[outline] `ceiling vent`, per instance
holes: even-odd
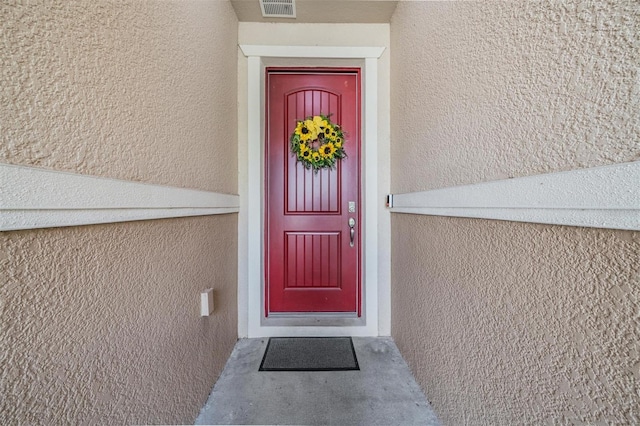
[[[296,18],[295,0],[260,0],[260,5],[263,17],[268,18]]]

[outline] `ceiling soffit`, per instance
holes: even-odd
[[[259,0],[230,0],[240,22],[269,22],[292,23],[389,23],[397,5],[398,1],[378,0],[296,0],[296,18],[263,18],[260,7]]]

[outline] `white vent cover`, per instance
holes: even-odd
[[[295,0],[260,0],[260,5],[263,17],[268,18],[274,17],[281,18],[296,18]]]

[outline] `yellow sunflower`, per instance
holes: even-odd
[[[336,149],[333,143],[330,142],[323,145],[319,148],[319,152],[322,157],[325,158],[330,158],[335,154],[336,150]]]
[[[299,146],[299,157],[308,159],[310,155],[310,151],[311,152],[309,148],[306,144],[302,143]]]
[[[336,141],[334,145],[336,149],[340,149],[342,146],[342,142],[340,141]]]
[[[331,135],[331,125],[327,123],[327,126],[323,125],[321,128],[322,135],[323,139],[330,139]]]
[[[300,135],[300,140],[304,142],[311,140],[315,140],[317,137],[317,133],[313,124],[310,120],[306,120],[303,122],[299,122],[296,128],[296,134]],[[310,128],[308,124],[312,124]]]
[[[314,162],[316,162],[320,159],[320,155],[317,151],[312,153],[312,158]]]

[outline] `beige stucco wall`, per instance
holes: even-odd
[[[392,181],[394,191],[414,191],[564,170],[640,160],[640,5],[634,0],[611,0],[607,1],[561,2],[551,5],[539,2],[400,2],[392,21],[392,118],[393,122]]]
[[[11,6],[4,1],[0,9],[0,23],[2,30],[0,65],[2,75],[0,135],[0,161],[140,181],[231,193],[237,193],[236,164],[236,71],[237,19],[228,1],[104,1],[74,0]]]
[[[392,218],[392,334],[444,424],[640,423],[640,233],[635,232],[396,214]],[[640,156],[640,4],[631,0],[582,2],[400,2],[391,24],[392,54],[392,192],[401,193],[512,177],[638,160]]]
[[[0,233],[0,366],[0,424],[82,424],[189,423],[195,419],[237,339],[237,215],[214,216]],[[36,166],[93,175],[229,193],[237,193],[236,57],[237,20],[228,1],[190,2],[84,1],[32,2],[0,5],[0,162]],[[217,307],[212,317],[200,318],[200,291],[213,286]]]
[[[236,340],[236,251],[236,216],[227,215],[216,217],[191,218],[4,233],[0,236],[2,247],[2,363],[0,424],[106,424],[191,423],[202,407]],[[201,318],[199,308],[200,291],[214,287],[216,309],[211,317]]]

